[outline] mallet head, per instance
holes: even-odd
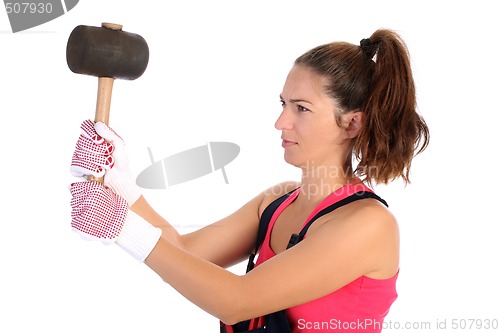
[[[68,65],[71,70],[76,73],[89,75],[99,77],[107,77],[117,79],[133,80],[141,76],[144,72],[147,66],[149,59],[149,49],[147,43],[140,35],[123,31],[119,28],[97,27],[80,25],[75,28],[70,35],[67,43],[66,56]]]

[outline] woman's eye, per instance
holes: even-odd
[[[297,105],[297,108],[299,112],[306,112],[310,111],[309,109],[304,107],[300,105]]]
[[[286,104],[285,103],[283,100],[280,100],[280,103],[282,107],[285,107]]]

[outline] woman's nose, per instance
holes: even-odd
[[[288,130],[292,128],[292,122],[290,118],[289,113],[285,107],[276,121],[275,124],[275,128],[278,130],[284,130],[284,129]]]

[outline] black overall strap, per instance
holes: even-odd
[[[255,251],[250,255],[247,267],[247,272],[254,268],[254,259],[257,254],[260,247],[263,242],[267,232],[268,226],[272,217],[274,213],[278,208],[296,189],[295,189],[276,199],[270,204],[266,207],[261,216],[259,224],[259,228],[256,241]]]
[[[322,216],[329,213],[338,208],[350,203],[361,199],[372,198],[378,200],[386,206],[388,207],[387,202],[374,193],[366,191],[360,191],[362,192],[357,192],[343,199],[338,201],[327,207],[323,209],[314,216],[302,229],[299,234],[292,234],[292,235],[288,244],[287,249],[295,245],[303,239],[309,228],[313,222]]]

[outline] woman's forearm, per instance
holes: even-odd
[[[162,238],[166,239],[173,244],[179,247],[183,248],[182,240],[181,236],[175,228],[152,208],[143,196],[142,196],[129,208],[150,223],[156,227],[160,228],[162,231]]]
[[[241,277],[205,260],[200,259],[188,252],[172,244],[165,239],[160,239],[154,249],[144,262],[163,279],[167,283],[196,305],[220,319],[226,323],[230,324],[236,321],[240,315],[238,313],[238,300],[241,300],[243,296],[238,293],[244,289],[239,287],[241,283]]]

